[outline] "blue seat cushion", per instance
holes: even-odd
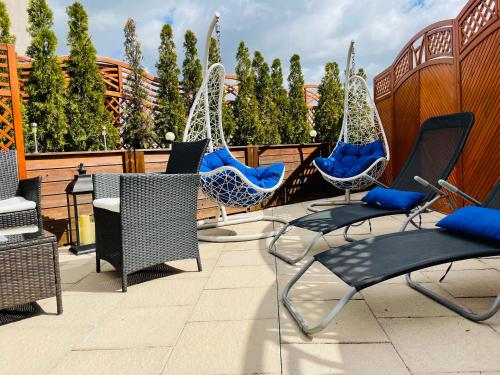
[[[368,192],[362,199],[362,201],[370,205],[390,209],[395,209],[408,210],[414,207],[423,199],[425,195],[419,192],[405,191],[394,189],[387,189],[379,187],[376,187]]]
[[[258,187],[265,188],[273,188],[279,183],[284,171],[284,163],[276,163],[266,167],[252,168],[245,165],[233,157],[226,148],[222,148],[211,153],[205,155],[202,161],[200,172],[210,172],[218,168],[226,166],[230,166],[235,168],[239,171],[249,180]]]
[[[463,235],[485,240],[500,246],[500,210],[489,208],[470,206],[460,209],[445,217],[435,225],[451,232],[455,232]]]
[[[341,178],[347,178],[355,176],[366,170],[374,162],[381,157],[385,157],[385,153],[382,142],[379,140],[374,141],[374,142],[364,145],[359,146],[339,141],[333,153],[327,158],[315,157],[315,162],[318,168],[325,173],[330,176]]]

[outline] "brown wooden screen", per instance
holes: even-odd
[[[425,119],[431,116],[461,111],[472,111],[477,119],[459,162],[448,180],[479,199],[483,199],[499,177],[500,169],[500,110],[499,102],[500,94],[499,69],[500,45],[498,0],[470,0],[456,18],[435,23],[423,29],[409,41],[395,59],[393,64],[374,78],[374,91],[375,101],[386,131],[391,148],[392,160],[386,172],[386,178],[390,180],[398,173],[409,153],[420,125]]]
[[[3,150],[18,149],[18,166],[20,178],[24,178],[26,174],[22,125],[21,104],[18,78],[17,74],[16,55],[14,45],[4,44],[0,44],[0,152]]]

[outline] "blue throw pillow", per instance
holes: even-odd
[[[500,245],[500,210],[489,208],[478,207],[472,206],[468,206],[460,209],[445,217],[435,225],[447,230],[469,236],[480,238]]]
[[[414,207],[424,198],[424,194],[419,192],[405,191],[394,189],[387,189],[379,187],[375,187],[362,198],[362,201],[370,205],[390,209],[396,209],[407,210]]]

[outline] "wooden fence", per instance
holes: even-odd
[[[60,244],[66,244],[68,235],[67,208],[65,189],[77,172],[78,165],[83,162],[88,174],[97,173],[113,173],[164,172],[169,158],[169,151],[164,149],[150,150],[95,152],[75,152],[26,154],[27,177],[42,176],[42,212],[46,229],[56,234]],[[278,161],[284,161],[286,170],[284,183],[270,199],[256,209],[342,194],[326,182],[322,178],[312,165],[312,160],[318,156],[327,156],[331,150],[330,146],[326,144],[308,144],[301,145],[232,147],[231,151],[239,160],[252,167],[265,166]],[[208,218],[216,215],[216,204],[209,200],[200,192],[198,203],[198,218]],[[79,208],[80,214],[88,214],[92,213],[91,194],[81,197]],[[242,210],[230,209],[229,213],[242,212]]]
[[[399,172],[410,151],[421,123],[430,116],[462,111],[469,111],[474,113],[476,120],[460,160],[450,177],[450,181],[478,199],[483,199],[498,179],[500,172],[500,109],[499,102],[500,94],[499,65],[500,51],[499,16],[498,1],[490,0],[470,0],[456,18],[435,23],[423,29],[409,41],[395,59],[393,64],[374,78],[375,101],[386,130],[391,150],[392,159],[385,176],[390,180]]]
[[[96,61],[101,73],[106,87],[105,106],[112,113],[116,127],[121,127],[124,122],[124,109],[126,105],[126,84],[130,71],[129,65],[124,61],[98,56]],[[152,112],[154,112],[157,104],[156,98],[159,90],[159,83],[157,77],[146,72],[142,73],[144,78],[143,84],[147,94],[147,105]],[[313,125],[314,113],[319,97],[316,84],[308,84],[304,86],[304,98],[308,111],[308,119],[311,126]],[[18,63],[20,82],[20,89],[25,100],[29,100],[23,89],[32,68],[29,58],[20,55]],[[227,99],[231,101],[238,95],[239,83],[237,76],[233,74],[226,74],[224,86],[227,95]],[[59,60],[64,72],[66,80],[70,79],[65,70],[68,56],[59,56]]]

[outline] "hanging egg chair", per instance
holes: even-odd
[[[314,202],[308,206],[309,211],[319,212],[318,206],[329,206],[337,204],[349,204],[353,202],[350,198],[350,190],[361,190],[370,185],[381,176],[390,158],[390,153],[385,133],[375,104],[371,96],[366,82],[363,77],[355,74],[354,51],[354,42],[351,41],[347,59],[346,76],[344,87],[344,116],[341,131],[335,148],[327,158],[316,157],[313,164],[325,179],[336,187],[345,191],[345,200],[341,201],[335,200],[326,200]]]
[[[183,140],[189,142],[205,139],[209,139],[208,152],[203,158],[200,170],[200,185],[202,190],[208,198],[216,202],[218,206],[218,214],[215,220],[209,222],[201,220],[198,225],[199,230],[259,221],[265,221],[285,223],[287,221],[269,216],[257,215],[229,219],[226,212],[226,207],[241,208],[249,208],[257,205],[272,195],[283,182],[285,169],[283,163],[277,163],[261,168],[251,168],[240,162],[230,151],[225,140],[222,124],[222,101],[224,97],[224,86],[225,70],[223,65],[219,63],[214,64],[207,69],[209,45],[215,27],[218,41],[220,36],[218,25],[219,17],[216,13],[211,23],[207,34],[202,84],[191,107]],[[275,236],[275,231],[248,234],[228,235],[207,235],[199,233],[198,238],[203,241],[218,242],[247,241]]]

